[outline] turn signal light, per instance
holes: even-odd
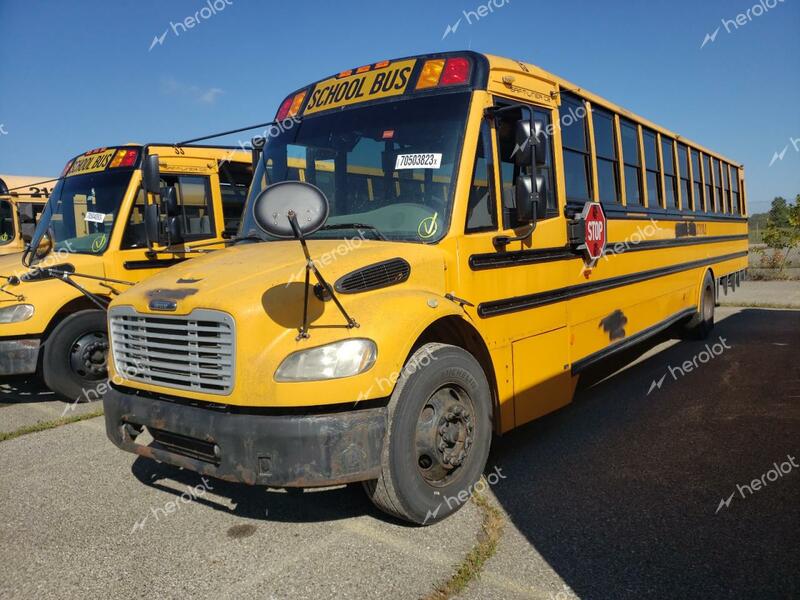
[[[134,149],[119,149],[116,153],[110,165],[110,168],[123,167],[130,167],[134,165],[138,156],[138,151]]]
[[[280,121],[290,118],[298,114],[306,95],[306,89],[292,96],[290,96],[285,99],[280,106],[277,114],[275,120]]]
[[[471,72],[471,64],[468,58],[461,57],[456,57],[445,59],[433,59],[425,62],[421,71],[416,87],[417,90],[467,83],[469,81]]]
[[[446,62],[444,59],[428,60],[423,66],[416,86],[416,90],[433,88],[438,86],[440,78]]]

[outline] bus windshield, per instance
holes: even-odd
[[[35,247],[46,232],[50,231],[53,237],[54,249],[81,254],[102,254],[106,250],[115,224],[119,216],[120,207],[132,175],[132,170],[94,173],[67,177],[58,182],[42,215],[33,238]]]
[[[372,235],[381,239],[430,243],[442,239],[448,227],[455,181],[470,97],[469,93],[453,93],[385,103],[308,117],[290,127],[282,126],[280,133],[267,141],[252,187],[240,236],[261,238],[266,241],[270,238],[257,228],[252,212],[253,201],[266,186],[288,180],[303,181],[316,185],[326,194],[330,203],[330,216],[325,226],[314,237],[351,237],[363,226],[365,236]]]
[[[4,245],[10,243],[14,238],[14,221],[13,214],[14,207],[8,200],[0,199],[0,245]]]

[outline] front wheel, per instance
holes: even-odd
[[[491,443],[492,427],[491,393],[484,371],[476,359],[462,348],[435,343],[425,345],[415,352],[404,368],[388,405],[389,419],[382,457],[382,472],[377,480],[365,482],[364,488],[373,503],[383,511],[415,524],[426,525],[439,521],[460,509],[468,500],[485,467]]]
[[[42,369],[45,383],[50,390],[72,401],[80,400],[85,401],[99,399],[99,394],[95,388],[107,378],[107,359],[109,348],[106,313],[100,310],[84,310],[71,315],[59,324],[45,343]]]

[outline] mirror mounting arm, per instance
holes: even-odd
[[[304,299],[303,323],[296,340],[307,339],[310,337],[309,330],[308,313],[309,303],[310,274],[313,272],[318,282],[333,301],[347,322],[347,328],[357,328],[361,326],[347,312],[337,297],[333,288],[324,278],[316,266],[310,255],[307,245],[305,237],[299,225],[296,214],[293,210],[289,210],[287,214],[288,220],[294,233],[296,238],[300,241],[306,261]]]

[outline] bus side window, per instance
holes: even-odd
[[[0,200],[0,245],[7,243],[12,239],[14,234],[13,227],[13,208],[9,202],[4,200]]]
[[[187,176],[161,175],[162,197],[166,197],[168,187],[175,187],[179,205],[182,213],[180,217],[182,221],[184,237],[186,241],[194,241],[215,238],[213,207],[209,177],[197,176]],[[147,244],[144,222],[144,199],[142,191],[140,190],[129,217],[121,248],[125,249],[146,248]],[[166,217],[162,213],[162,222]]]
[[[221,161],[219,165],[219,175],[224,224],[224,231],[229,234],[236,234],[239,229],[249,188],[253,175],[252,165],[237,163],[232,163]]]
[[[494,190],[493,172],[491,157],[491,129],[485,120],[482,125],[476,150],[472,182],[468,201],[466,231],[468,233],[492,230],[497,230],[497,214]]]
[[[517,222],[514,189],[520,170],[515,164],[513,156],[516,148],[516,123],[522,116],[522,110],[510,110],[501,114],[497,122],[498,153],[500,164],[501,186],[503,213],[503,224],[506,229],[513,229],[529,224]],[[533,109],[534,118],[543,123],[545,133],[539,137],[546,145],[546,164],[539,167],[539,175],[544,177],[547,183],[547,211],[545,215],[538,215],[539,220],[558,216],[558,208],[556,202],[556,193],[553,175],[553,169],[552,142],[550,132],[552,132],[550,113],[542,110]],[[525,168],[525,174],[530,174],[530,167]]]

